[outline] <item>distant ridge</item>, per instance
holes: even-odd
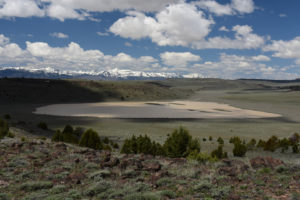
[[[30,78],[53,79],[77,79],[100,80],[158,80],[170,78],[203,78],[203,76],[196,73],[192,74],[182,75],[177,73],[155,72],[148,72],[119,69],[116,68],[111,70],[95,72],[96,71],[61,71],[50,68],[37,69],[22,67],[8,67],[0,69],[0,79],[5,77],[10,78]]]

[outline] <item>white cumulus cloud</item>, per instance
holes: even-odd
[[[5,18],[16,17],[29,17],[36,16],[41,17],[45,15],[45,11],[38,6],[35,0],[0,0],[0,18],[7,17]]]
[[[235,33],[234,39],[233,39],[226,37],[220,37],[220,36],[209,38],[208,39],[193,43],[193,47],[197,49],[249,49],[258,48],[262,47],[265,43],[265,38],[254,33],[252,27],[251,27],[247,25],[237,25],[232,28],[232,29]]]
[[[188,64],[192,62],[196,62],[201,60],[201,57],[197,55],[193,54],[189,52],[166,52],[161,54],[160,55],[161,59],[164,64],[168,66],[179,67],[187,67]]]
[[[279,40],[277,41],[272,41],[272,43],[264,47],[263,50],[266,51],[274,52],[275,53],[271,56],[288,59],[296,59],[296,63],[299,64],[300,64],[300,37],[297,37],[293,39],[288,41]]]
[[[163,10],[155,15],[155,17],[149,17],[142,13],[138,12],[128,12],[129,16],[120,19],[116,22],[110,27],[110,31],[117,35],[127,38],[135,39],[139,39],[149,37],[154,42],[161,46],[171,45],[174,46],[176,45],[187,46],[196,41],[200,41],[210,33],[211,29],[211,25],[214,24],[214,21],[205,17],[202,11],[197,10],[196,6],[185,3],[180,4],[173,4],[167,7]]]

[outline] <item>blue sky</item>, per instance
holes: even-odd
[[[40,69],[66,71],[72,73],[91,73],[116,69],[120,70],[141,71],[160,73],[178,73],[191,77],[246,78],[289,79],[300,78],[300,28],[299,24],[300,14],[300,0],[195,0],[191,1],[177,0],[61,0],[0,0],[0,68],[11,67],[21,67],[27,69]]]

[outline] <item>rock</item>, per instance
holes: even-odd
[[[141,170],[143,167],[143,166],[141,161],[134,158],[128,158],[127,157],[123,158],[120,162],[119,168],[120,167],[122,169],[126,169],[128,167],[132,167],[137,170]]]
[[[120,161],[119,159],[114,157],[115,158],[111,158],[110,161],[106,162],[102,162],[100,165],[102,166],[100,167],[107,167],[111,168],[116,166],[119,165]]]
[[[284,165],[284,162],[282,160],[271,158],[273,157],[267,157],[265,158],[267,162],[272,169],[275,169],[277,166]]]
[[[78,164],[80,161],[80,160],[81,159],[77,158],[73,161]]]
[[[167,170],[162,170],[162,171],[154,173],[150,178],[150,182],[153,184],[155,184],[157,180],[158,180],[164,177],[169,176],[169,174]]]
[[[86,177],[86,175],[82,173],[78,172],[74,172],[70,174],[67,178],[67,180],[73,182],[71,183],[76,183],[76,185],[79,181],[81,184],[82,180],[84,180]]]
[[[63,168],[55,168],[52,172],[52,174],[59,174],[65,171]]]
[[[136,177],[140,175],[140,171],[137,171],[133,169],[128,169],[124,171],[121,176],[123,180],[126,179],[131,179]]]
[[[142,163],[143,169],[143,170],[148,171],[156,172],[160,170],[162,166],[159,162],[155,161],[150,161],[152,162],[144,162]]]
[[[268,167],[274,169],[278,166],[283,165],[284,165],[284,162],[278,159],[277,159],[270,157],[256,157],[250,160],[251,166],[255,169],[261,168],[264,167]]]
[[[58,143],[54,146],[57,148],[61,150],[66,151],[67,149],[67,145],[63,143]]]
[[[186,159],[184,158],[172,158],[170,162],[170,164],[174,164],[181,165],[186,163]]]
[[[223,159],[225,160],[222,160],[224,165],[222,166],[218,169],[218,173],[221,175],[236,176],[239,174],[244,172],[248,170],[249,168],[250,167],[243,162],[238,160]]]

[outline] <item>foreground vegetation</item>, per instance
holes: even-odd
[[[202,163],[184,158],[171,158],[139,154],[123,154],[80,147],[76,145],[61,143],[54,143],[49,140],[29,139],[22,140],[18,138],[5,138],[0,141],[0,199],[45,199],[49,200],[72,199],[126,199],[130,200],[141,199],[256,199],[299,199],[300,170],[298,165],[286,164],[279,160],[260,157],[243,161],[228,159],[218,161]]]

